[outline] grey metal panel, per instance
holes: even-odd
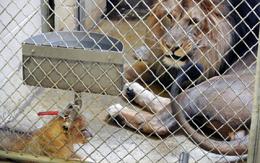
[[[67,32],[61,32],[57,33],[52,33],[42,34],[28,39],[22,44],[23,58],[23,77],[25,84],[35,86],[50,88],[54,88],[77,91],[78,92],[85,92],[114,95],[118,95],[123,85],[123,79],[122,75],[123,71],[123,59],[122,54],[123,46],[121,42],[113,38],[109,37],[103,38],[103,35],[92,33],[90,38],[83,32],[75,32],[76,39],[69,37],[74,34]],[[78,39],[86,44],[85,46],[77,43]],[[98,44],[98,46],[95,45],[90,48],[88,42],[91,44]],[[62,37],[59,41],[58,37]],[[81,48],[77,45],[83,46]]]
[[[96,50],[72,49],[74,48],[53,47],[49,46],[40,46],[25,44],[23,44],[22,47],[23,56],[45,57],[52,58],[60,59],[73,60],[85,61],[94,62],[98,62],[116,64],[121,64],[123,63],[123,59],[119,54],[112,51],[111,52],[107,51],[103,51],[103,52]]]
[[[118,40],[114,38],[100,34],[96,33],[88,33],[81,31],[76,31],[74,32],[52,32],[40,34],[33,37],[31,37],[24,41],[24,44],[41,45],[41,46],[45,45],[55,47],[77,48],[80,48],[90,50],[96,49],[102,51],[114,51],[120,53],[122,52],[123,48],[123,44]]]

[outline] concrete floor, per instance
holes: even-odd
[[[105,96],[101,95],[84,93],[82,98],[83,102],[84,115],[87,117],[90,127],[94,134],[94,136],[89,143],[83,146],[76,146],[77,151],[83,158],[88,157],[97,162],[149,162],[178,162],[179,155],[184,151],[190,152],[190,162],[200,162],[204,163],[213,162],[221,162],[226,161],[222,156],[209,153],[197,147],[191,142],[181,133],[162,139],[152,137],[148,137],[136,132],[123,127],[120,127],[114,124],[108,124],[106,120],[107,113],[106,110],[110,105],[117,103],[126,104],[120,97],[112,96]],[[21,128],[26,130],[40,127],[50,119],[50,117],[37,117],[36,112],[46,110],[50,108],[53,110],[58,110],[64,108],[73,98],[73,92],[50,89],[37,89],[37,93],[31,101],[26,105],[24,112],[20,114],[16,120],[8,125],[17,128]],[[125,22],[114,22],[118,28],[118,30],[111,30],[111,25],[108,21],[104,21],[99,24],[104,32],[119,39],[125,43],[125,53],[127,58],[132,62],[133,60],[131,56],[132,52],[131,48],[136,48],[142,46],[142,38],[145,31],[143,23],[129,22],[129,25]],[[227,158],[225,159],[231,159],[231,157]]]
[[[197,147],[186,138],[181,132],[167,138],[161,139],[153,137],[148,137],[127,128],[107,123],[106,118],[107,114],[106,110],[111,104],[118,103],[124,104],[125,103],[120,97],[91,94],[84,93],[82,98],[83,100],[83,113],[87,118],[90,128],[94,134],[94,137],[85,145],[78,145],[74,147],[78,154],[85,158],[90,158],[96,162],[130,162],[128,163],[137,162],[163,162],[178,162],[178,158],[182,151],[186,151],[190,153],[190,162],[200,162],[204,163],[215,162],[221,162],[226,160],[220,156],[206,152]],[[59,110],[65,107],[70,102],[73,100],[73,92],[64,91],[58,90],[44,89],[26,108],[24,112],[13,122],[8,125],[13,127],[26,130],[30,129],[31,130],[38,128],[45,124],[51,117],[37,117],[36,112],[45,110],[50,108],[53,110]],[[232,159],[230,157],[225,159]]]

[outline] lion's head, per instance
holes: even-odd
[[[184,65],[189,61],[198,62],[202,64],[204,68],[208,72],[207,76],[213,73],[208,71],[216,72],[214,71],[219,68],[220,63],[223,56],[230,47],[231,39],[231,26],[226,17],[228,10],[227,6],[224,1],[216,0],[160,0],[154,7],[151,14],[148,19],[149,31],[146,39],[149,47],[151,47],[155,59],[164,56],[162,63],[167,66],[173,66],[178,68]]]

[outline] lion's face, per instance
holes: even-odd
[[[211,1],[203,0],[179,0],[181,1],[173,0],[165,0],[158,3],[155,7],[154,11],[156,16],[160,23],[161,29],[163,33],[160,37],[160,45],[163,52],[164,57],[162,60],[163,64],[167,65],[167,66],[179,68],[187,63],[192,58],[194,53],[197,52],[206,47],[206,49],[214,44],[218,38],[214,38],[214,34],[219,35],[219,34],[215,32],[215,27],[218,21],[220,21],[223,17],[215,9],[210,7],[215,5],[209,2]]]
[[[200,42],[199,38],[202,33],[203,28],[205,25],[204,14],[200,7],[192,1],[182,2],[178,2],[174,0],[161,2],[161,10],[163,10],[163,16],[160,21],[161,21],[162,27],[165,32],[161,39],[161,44],[160,44],[165,56],[162,60],[163,63],[168,66],[173,66],[178,68],[184,65],[188,61],[191,56],[192,51],[196,48],[200,46]]]

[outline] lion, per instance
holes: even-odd
[[[247,0],[241,3],[236,0],[161,0],[155,4],[150,15],[147,19],[149,29],[146,36],[145,41],[151,52],[143,55],[139,61],[127,68],[125,77],[129,82],[124,85],[123,94],[126,99],[134,102],[143,108],[147,108],[149,112],[138,112],[118,104],[113,105],[108,108],[109,116],[121,123],[125,124],[129,127],[147,134],[155,134],[159,136],[166,136],[175,132],[179,125],[183,128],[190,138],[202,148],[215,153],[226,155],[242,155],[247,153],[247,149],[248,137],[247,132],[250,127],[254,84],[255,61],[259,28],[259,21],[260,11],[257,0]],[[155,81],[170,91],[171,98],[161,97],[146,89],[136,81],[147,83]],[[215,140],[200,133],[192,127],[191,123],[197,125],[205,125],[210,129],[212,133],[218,133],[221,140]]]

